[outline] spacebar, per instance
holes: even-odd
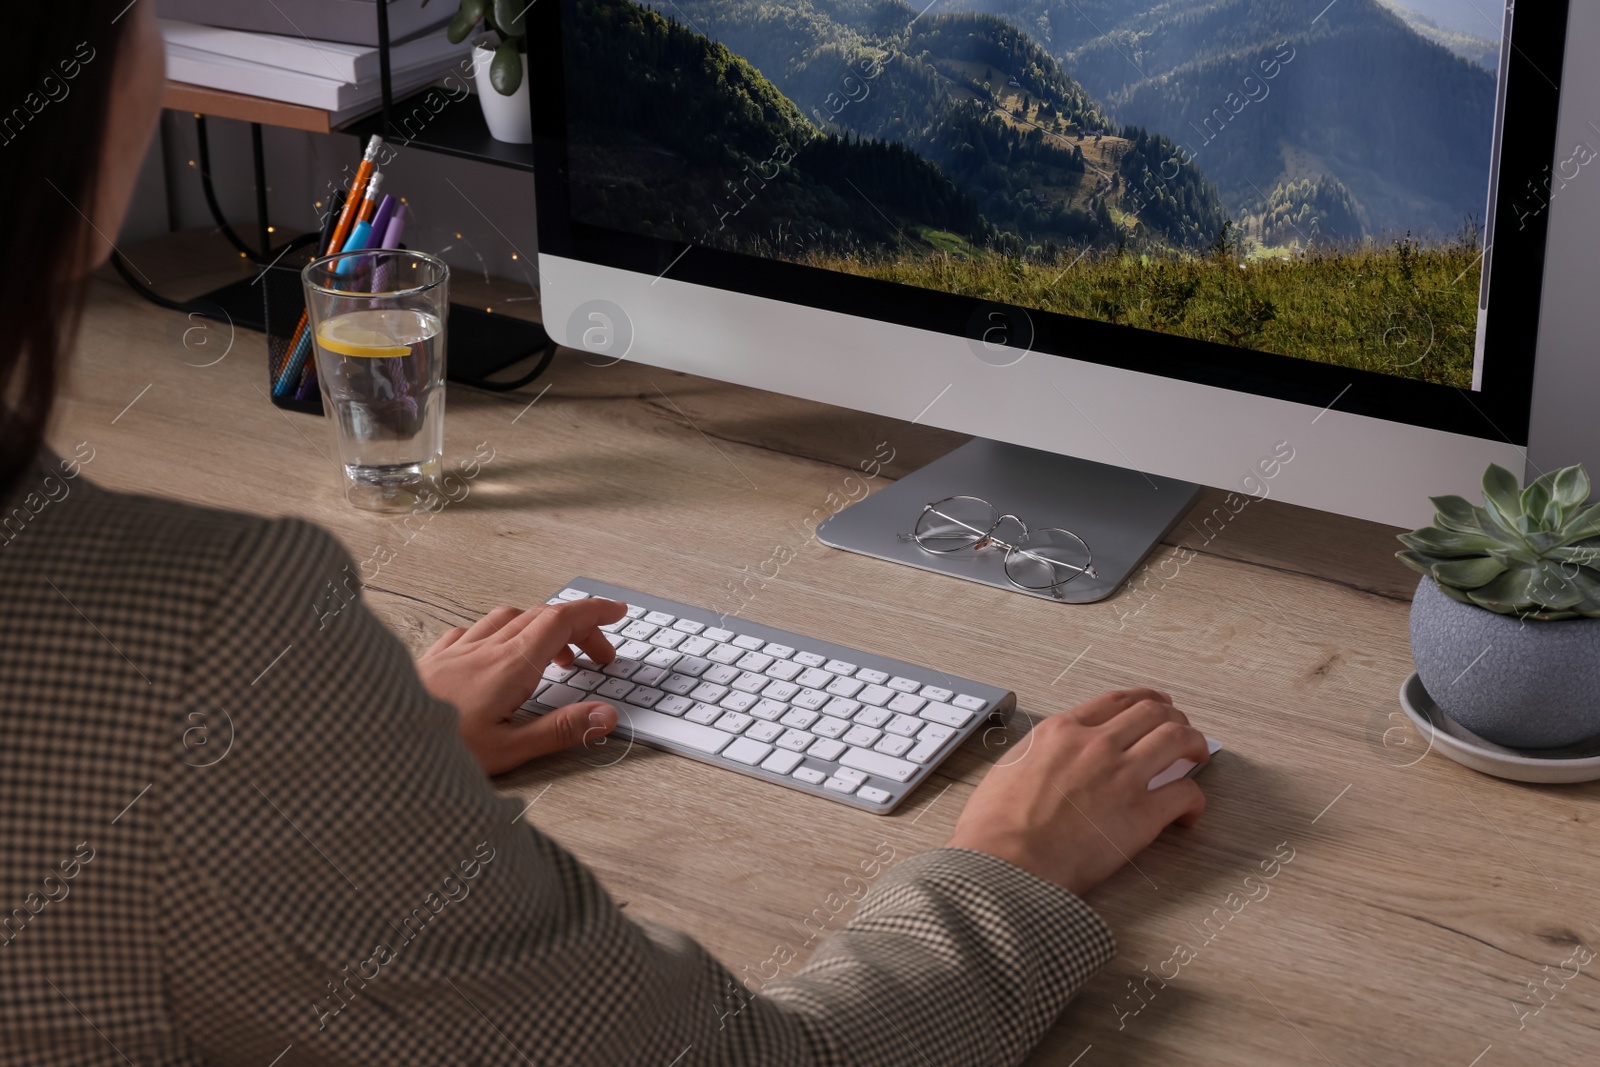
[[[659,712],[612,700],[603,700],[618,710],[619,727],[628,727],[637,738],[647,741],[665,741],[680,744],[707,754],[716,754],[734,738],[728,732],[690,722]]]

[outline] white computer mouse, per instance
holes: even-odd
[[[1187,759],[1179,759],[1159,774],[1150,780],[1147,789],[1153,790],[1185,776],[1191,776],[1196,773],[1202,765]],[[1208,749],[1212,757],[1222,749],[1219,741],[1206,737]]]

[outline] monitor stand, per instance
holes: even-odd
[[[1193,505],[1201,489],[1197,484],[984,439],[977,438],[821,522],[815,531],[825,545],[1046,599],[1056,599],[1049,592],[1020,589],[1006,578],[1002,551],[931,554],[900,535],[910,533],[925,504],[958,495],[979,496],[991,502],[1000,512],[1018,515],[1031,528],[1061,527],[1078,534],[1091,546],[1096,577],[1081,576],[1060,587],[1062,603],[1090,603],[1109,597]]]

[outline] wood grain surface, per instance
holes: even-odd
[[[298,514],[329,527],[360,561],[382,545],[395,554],[365,591],[366,602],[415,651],[500,603],[537,603],[579,574],[708,606],[784,547],[794,556],[739,609],[748,618],[1008,686],[1019,694],[1020,714],[970,741],[894,816],[880,817],[620,741],[532,764],[496,782],[529,800],[528,818],[590,863],[629,912],[688,930],[737,972],[790,947],[801,961],[851,914],[828,906],[858,862],[886,843],[898,860],[945,841],[968,794],[1001,752],[1026,743],[1027,724],[1108,688],[1147,683],[1165,689],[1225,750],[1201,778],[1210,809],[1194,830],[1172,830],[1088,897],[1116,930],[1121,953],[1071,1004],[1030,1064],[1576,1065],[1600,1059],[1600,962],[1576,963],[1600,944],[1600,785],[1534,787],[1490,779],[1446,760],[1404,723],[1396,693],[1410,669],[1406,619],[1413,576],[1393,559],[1393,529],[1267,501],[1250,504],[1209,540],[1183,522],[1153,559],[1158,576],[1101,604],[1068,607],[825,548],[809,535],[884,441],[895,451],[877,486],[951,449],[960,435],[628,363],[597,367],[564,350],[542,380],[512,396],[449,386],[447,462],[493,450],[466,498],[419,522],[360,513],[342,503],[325,420],[276,410],[265,397],[264,338],[149,306],[106,273],[95,284],[51,441],[95,445],[90,475],[103,485],[269,515]],[[159,285],[181,297],[243,268],[204,235],[185,234],[127,251]],[[529,313],[527,293],[461,278],[457,294]],[[1195,523],[1223,501],[1208,490]]]

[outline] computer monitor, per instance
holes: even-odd
[[[529,10],[541,291],[547,329],[573,347],[961,431],[986,440],[956,473],[915,484],[876,525],[886,558],[919,554],[904,542],[916,493],[951,488],[978,496],[985,461],[1007,494],[1030,484],[1104,516],[1095,556],[1122,555],[1084,599],[1106,595],[1206,484],[1231,491],[1224,511],[1261,496],[1401,526],[1427,523],[1432,494],[1472,495],[1487,463],[1524,466],[1550,185],[1589,160],[1554,158],[1566,2],[1494,9],[1476,0],[1228,0],[937,0],[912,7],[894,0],[672,0],[658,9],[622,0],[558,0]],[[1113,513],[1144,512],[1126,547]]]

